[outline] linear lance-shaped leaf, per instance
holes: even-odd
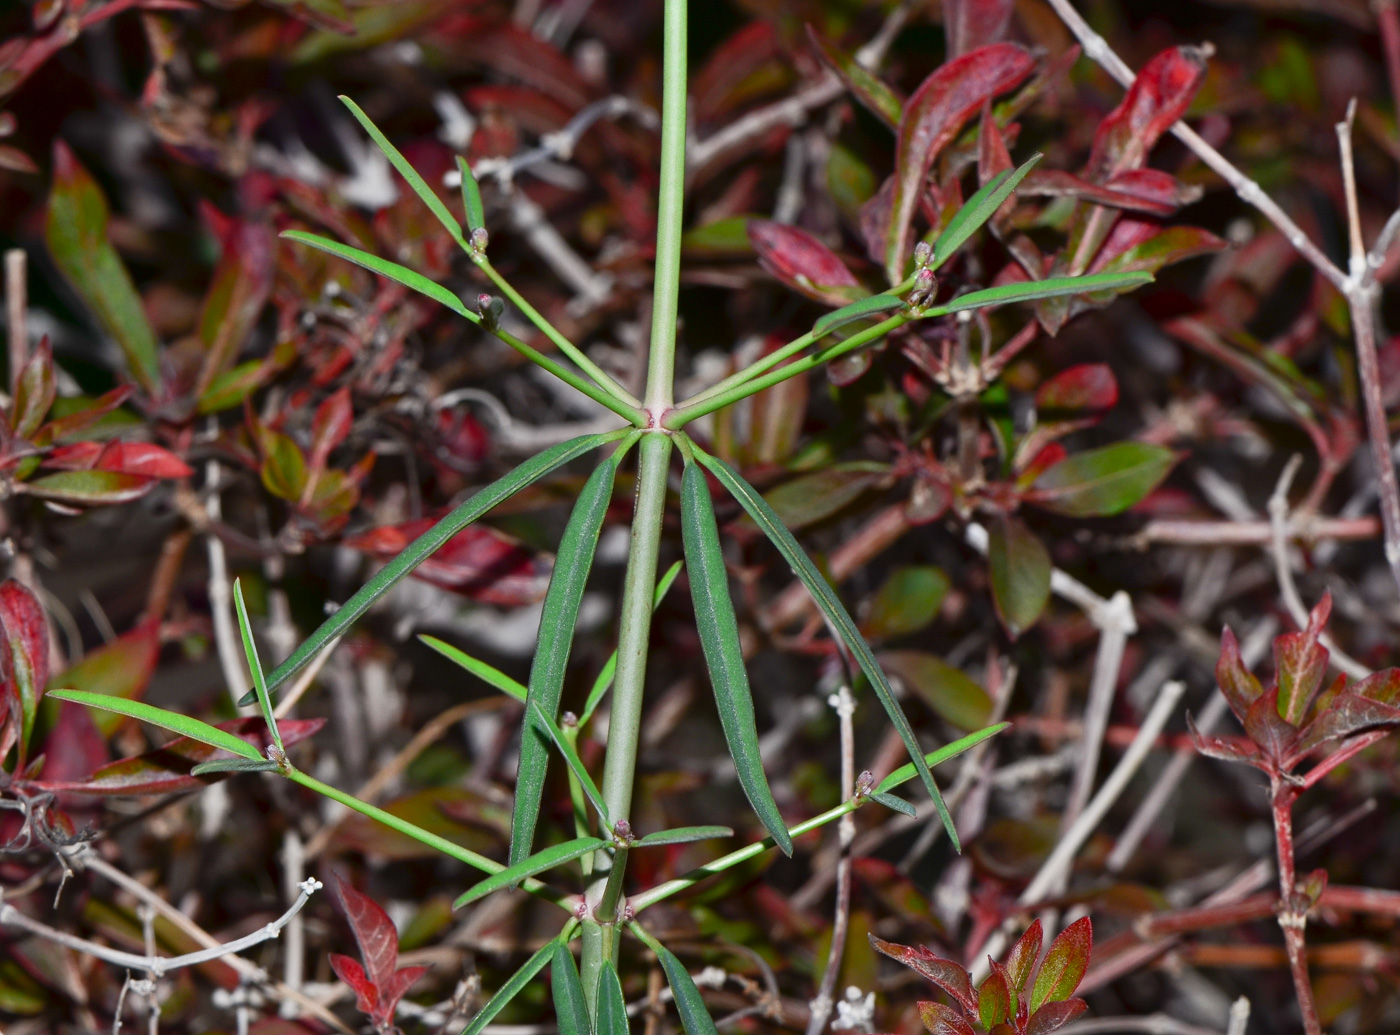
[[[457,156],[457,163],[461,179],[461,187],[468,229],[472,231],[485,228],[484,208],[478,183],[469,165],[463,157]]]
[[[926,318],[945,315],[970,309],[986,308],[995,305],[1052,297],[1131,288],[1147,284],[1153,280],[1152,275],[1142,272],[1119,274],[1096,274],[1079,277],[1063,277],[1001,285],[965,294],[940,305],[926,309],[922,315]]]
[[[1044,155],[1037,153],[1015,170],[1003,171],[974,193],[952,218],[934,243],[933,259],[929,268],[936,270],[977,230],[988,221],[1006,199]]]
[[[247,664],[253,679],[255,691],[273,744],[278,755],[284,754],[284,747],[277,725],[276,717],[273,711],[256,645],[253,636],[241,587],[241,579],[235,579],[232,588],[238,622]]]
[[[733,836],[733,829],[725,826],[693,826],[660,831],[649,834],[635,841],[632,847],[647,847],[699,841]]]
[[[784,556],[790,566],[836,629],[871,684],[910,754],[919,775],[935,804],[952,844],[960,852],[960,843],[950,814],[925,760],[923,751],[885,676],[851,616],[809,557],[758,492],[724,461],[695,449],[695,457],[724,484]]]
[[[530,673],[527,702],[552,718],[557,714],[582,597],[612,493],[617,469],[628,447],[635,441],[635,433],[592,473],[579,496],[564,530],[542,609],[537,647]],[[543,798],[549,755],[550,735],[536,719],[534,708],[527,708],[521,741],[508,860],[513,865],[530,855]]]
[[[612,961],[607,959],[603,964],[598,989],[597,1018],[597,1035],[629,1035],[628,1021],[624,996],[619,977]]]
[[[98,693],[68,689],[49,690],[45,696],[71,701],[91,707],[125,715],[234,753],[246,758],[261,760],[263,756],[251,744],[229,732],[188,716],[140,702]]]
[[[546,730],[581,786],[582,791],[593,805],[604,828],[610,830],[612,826],[602,794],[573,747],[554,721],[539,707],[538,702],[528,705],[528,710]]]
[[[886,313],[904,307],[904,300],[894,295],[886,294],[879,294],[858,300],[822,316],[814,324],[811,336],[814,341],[848,324],[870,316]]]
[[[728,749],[733,758],[741,785],[758,817],[785,855],[792,856],[793,844],[768,783],[760,752],[753,700],[745,665],[710,493],[703,471],[694,463],[686,463],[682,479],[681,508],[683,542],[698,629]]]
[[[717,1031],[698,989],[686,968],[676,956],[664,947],[658,945],[653,947],[665,973],[683,1026],[688,1035],[717,1035]]]
[[[422,634],[417,638],[423,643],[493,687],[523,703],[527,700],[527,688],[500,670],[433,636]]]
[[[544,849],[524,860],[481,881],[456,899],[452,908],[458,909],[497,890],[513,886],[525,879],[579,858],[605,846],[608,842],[598,837],[582,837]]]
[[[479,1035],[495,1018],[534,978],[552,959],[557,946],[566,945],[565,934],[561,935],[542,946],[526,962],[496,993],[481,1009],[463,1031],[461,1035]]]
[[[339,635],[382,596],[455,535],[505,499],[574,459],[628,434],[627,428],[614,432],[583,436],[549,448],[531,458],[500,479],[480,490],[445,516],[379,571],[331,616],[266,678],[269,691],[274,690],[310,662],[329,641]],[[239,702],[252,704],[254,694]]]
[[[592,1029],[581,979],[572,954],[567,945],[557,941],[550,961],[552,994],[557,1022],[561,1035],[591,1035]]]

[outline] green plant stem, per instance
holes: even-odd
[[[289,768],[286,774],[289,779],[343,805],[446,855],[488,874],[494,874],[506,869],[504,865],[400,818],[382,809],[364,802],[350,794],[322,782],[295,768]],[[522,889],[571,913],[577,898],[534,878],[528,878],[519,885]]]
[[[686,136],[687,74],[687,0],[666,0],[664,20],[662,127],[652,323],[645,408],[657,419],[672,406],[683,215]]]
[[[628,406],[640,410],[641,402],[612,377],[594,363],[526,300],[495,268],[485,255],[474,256],[473,260],[499,290],[504,295],[518,308],[525,317],[607,393]]]
[[[640,730],[641,708],[645,679],[651,617],[672,444],[670,434],[652,432],[644,436],[639,448],[638,482],[627,569],[622,596],[617,669],[613,687],[603,779],[601,790],[611,823],[629,819]]]
[[[595,917],[602,923],[615,923],[618,916],[628,852],[627,848],[617,848],[614,853],[612,865],[600,900],[594,911]]]
[[[681,404],[683,409],[705,401],[734,387],[748,382],[802,351],[818,339],[814,329],[782,346],[778,349],[695,395]],[[881,294],[900,295],[913,287],[915,279],[912,275],[902,283]]]
[[[569,767],[568,780],[577,836],[582,837],[590,835],[586,796],[577,777]],[[563,734],[570,747],[576,751],[580,727],[576,725],[563,727]],[[593,869],[593,855],[586,855],[581,858],[580,863],[585,877],[591,876]]]
[[[915,318],[908,313],[900,313],[816,353],[704,399],[689,400],[671,411],[664,420],[664,426],[671,430],[678,430],[691,420],[722,408],[790,378],[804,373],[878,339]]]

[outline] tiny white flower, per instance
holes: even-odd
[[[873,992],[863,994],[857,986],[849,986],[846,990],[844,1001],[836,1003],[836,1019],[831,1022],[831,1029],[860,1032],[869,1032],[873,1028],[875,1004],[875,996]]]

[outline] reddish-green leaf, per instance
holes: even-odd
[[[1047,1003],[1031,1017],[1028,1025],[1025,1030],[1025,1035],[1049,1035],[1084,1013],[1088,1005],[1083,999],[1071,998],[1063,1001]]]
[[[1004,517],[994,522],[989,530],[988,557],[994,602],[999,618],[1013,638],[1034,625],[1048,602],[1052,567],[1048,552],[1038,538],[1016,518]]]
[[[854,502],[889,473],[885,465],[863,462],[852,462],[833,465],[822,470],[797,477],[765,493],[764,498],[790,530],[797,531],[829,518]]]
[[[1089,917],[1083,917],[1061,932],[1052,942],[1036,975],[1029,1005],[1030,1012],[1034,1014],[1047,1002],[1061,1002],[1069,999],[1077,988],[1088,966],[1092,945],[1092,924]]]
[[[457,532],[421,563],[413,573],[419,579],[465,595],[483,603],[509,607],[536,602],[546,594],[551,567],[547,555],[540,556],[510,537],[487,526],[474,525]],[[390,526],[382,526],[346,539],[344,545],[367,552],[384,559],[395,557],[435,525],[431,518]]]
[[[1043,927],[1040,920],[1036,919],[1017,942],[1005,959],[1005,969],[1012,989],[1019,993],[1024,987],[1040,954],[1043,938]]]
[[[1314,720],[1305,727],[1301,738],[1293,750],[1293,755],[1299,759],[1326,743],[1344,738],[1368,728],[1400,724],[1400,708],[1349,692],[1344,692],[1330,699]]]
[[[760,264],[777,279],[814,300],[840,306],[867,293],[859,282],[837,255],[810,234],[795,227],[767,220],[748,221],[747,233],[758,255]]]
[[[22,483],[24,492],[39,498],[61,503],[81,506],[126,503],[141,497],[157,484],[157,479],[139,475],[100,470],[63,471]]]
[[[97,769],[84,779],[38,781],[44,789],[57,792],[96,795],[147,795],[175,793],[202,788],[208,782],[190,774],[193,767],[212,760],[230,758],[231,754],[206,743],[186,737],[178,737],[154,751],[112,762]],[[271,743],[265,722],[261,718],[247,717],[218,723],[216,727],[250,742],[263,756]],[[284,746],[289,747],[313,735],[325,725],[326,719],[281,720],[279,726]],[[96,712],[99,717],[110,713]]]
[[[44,457],[44,466],[73,471],[96,470],[141,476],[145,478],[181,478],[193,476],[193,470],[169,450],[151,443],[113,441],[106,443],[87,441],[57,446]]]
[[[161,384],[157,342],[128,271],[107,236],[109,212],[106,200],[97,184],[61,140],[54,143],[53,184],[47,209],[46,240],[56,264],[79,296],[90,307],[102,328],[118,342],[125,356],[130,374],[151,395]]]
[[[1118,398],[1118,385],[1110,367],[1105,363],[1073,365],[1042,384],[1036,393],[1035,399],[1038,415],[1043,420],[1057,412],[1099,411],[1116,405]]]
[[[1006,33],[1014,4],[1012,0],[943,0],[943,15],[950,56],[955,57],[982,46],[1000,41]]]
[[[224,373],[229,369],[252,331],[270,295],[274,279],[276,240],[271,227],[261,223],[236,219],[229,224],[221,242],[222,254],[206,294],[197,332],[207,352],[201,384],[210,384],[213,377]]]
[[[956,1009],[934,1001],[921,1001],[917,1004],[920,1018],[930,1035],[976,1035],[974,1028]]]
[[[1232,630],[1227,625],[1221,633],[1221,649],[1215,672],[1218,685],[1237,717],[1242,720],[1249,708],[1263,693],[1263,688],[1258,680],[1246,667],[1242,658],[1238,642]]]
[[[1059,513],[1078,517],[1111,515],[1120,513],[1138,502],[1161,483],[1176,462],[1177,455],[1166,447],[1150,443],[1122,442],[1070,456],[1052,466],[1039,476],[1026,496],[1027,500]]]
[[[1280,716],[1292,726],[1300,726],[1320,689],[1326,673],[1330,652],[1319,641],[1330,615],[1332,604],[1330,592],[1325,593],[1310,615],[1305,631],[1280,635],[1274,639],[1274,649],[1278,688],[1278,707]]]
[[[978,990],[978,1012],[981,1024],[986,1030],[1015,1017],[1014,997],[1004,971],[995,961],[990,961],[992,972],[984,981]]]
[[[863,633],[869,638],[889,639],[913,633],[927,626],[937,614],[950,587],[948,577],[940,568],[924,565],[900,567],[892,572],[876,592],[862,626]]]
[[[308,474],[305,456],[298,444],[288,435],[260,423],[257,428],[257,437],[259,449],[262,456],[261,477],[264,487],[276,497],[294,502],[300,499],[307,483]]]
[[[1158,224],[1144,220],[1126,218],[1119,221],[1098,252],[1097,257],[1088,270],[1091,275],[1140,272],[1154,273],[1165,267],[1194,257],[1219,251],[1228,246],[1225,241],[1203,229],[1187,226],[1175,226],[1158,230]],[[1097,288],[1085,291],[1088,300],[1096,304],[1110,300],[1122,291],[1115,288]]]
[[[11,429],[17,438],[26,439],[33,437],[42,424],[55,398],[56,388],[51,344],[46,334],[25,363],[15,388],[15,396],[11,409]]]
[[[961,671],[932,654],[910,650],[884,651],[877,656],[882,667],[902,681],[939,715],[955,726],[965,730],[979,729],[988,723],[993,705],[985,690]]]
[[[975,114],[985,100],[1018,85],[1034,68],[1034,59],[1026,49],[1011,43],[998,43],[978,49],[946,63],[927,78],[904,107],[898,129],[893,207],[886,240],[885,265],[889,284],[903,281],[912,219],[925,179],[939,151],[954,139],[968,118]]]
[[[332,450],[344,442],[350,431],[354,415],[349,387],[342,387],[324,400],[318,407],[313,420],[311,438],[311,448],[308,466],[312,472],[322,472]]]
[[[41,696],[49,678],[49,631],[43,607],[31,591],[15,579],[6,579],[0,586],[0,632],[5,637],[0,649],[0,700],[10,716],[19,716],[18,729],[3,736],[4,741],[12,740],[17,733],[18,753],[16,772],[23,770]]]
[[[89,652],[78,662],[49,681],[49,688],[64,687],[130,699],[138,699],[144,692],[155,670],[159,649],[158,625],[153,622],[147,622],[118,637],[114,640]],[[99,729],[107,737],[123,722],[119,717],[102,711],[94,717]]]
[[[978,1004],[967,971],[954,961],[940,957],[927,948],[902,945],[885,941],[869,934],[870,943],[877,951],[907,966],[950,995],[969,1013],[977,1013]]]
[[[892,129],[897,127],[900,121],[904,103],[898,93],[848,55],[839,51],[820,36],[810,23],[807,27],[808,38],[817,54],[827,66],[839,76],[863,106]]]
[[[1206,52],[1200,47],[1181,46],[1160,52],[1141,69],[1121,104],[1100,123],[1086,169],[1087,178],[1101,182],[1122,171],[1141,167],[1154,144],[1184,113],[1204,77],[1206,69]]]

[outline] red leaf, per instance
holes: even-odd
[[[1200,47],[1182,46],[1162,51],[1142,68],[1121,104],[1100,123],[1086,169],[1086,177],[1103,183],[1118,173],[1144,165],[1147,154],[1156,142],[1184,113],[1204,77],[1206,69],[1206,54]]]
[[[945,31],[948,41],[949,57],[956,57],[988,44],[1000,41],[1005,35],[1013,8],[1013,0],[944,0],[943,8]]]
[[[775,84],[772,78],[760,75],[772,66],[779,52],[777,36],[770,22],[756,19],[735,32],[713,49],[703,65],[691,79],[689,91],[695,119],[702,124],[720,117],[746,101],[753,101],[753,82],[771,87]]]
[[[357,1009],[371,1017],[376,1017],[379,1012],[379,992],[377,987],[366,975],[359,962],[348,956],[333,953],[328,956],[330,965],[338,977],[355,992]]]
[[[1092,947],[1092,924],[1089,917],[1083,917],[1061,932],[1052,942],[1036,975],[1029,1007],[1031,1014],[1037,1013],[1043,1004],[1068,1000],[1077,988],[1088,966]]]
[[[1296,728],[1287,723],[1280,713],[1278,688],[1272,687],[1253,703],[1243,718],[1242,723],[1246,733],[1271,763],[1280,764],[1289,754],[1299,732]]]
[[[1101,205],[1158,216],[1172,215],[1183,205],[1198,199],[1200,188],[1183,184],[1168,174],[1150,168],[1126,171],[1113,178],[1105,185],[1097,184],[1062,170],[1035,170],[1021,185],[1019,193],[1030,196],[1069,197]]]
[[[1298,760],[1325,743],[1347,737],[1369,727],[1400,724],[1400,708],[1349,692],[1342,693],[1331,699],[1317,717],[1308,724],[1294,750],[1294,754]]]
[[[1227,243],[1205,229],[1187,226],[1174,226],[1163,229],[1155,222],[1133,218],[1124,218],[1117,223],[1100,248],[1087,272],[1092,273],[1155,272],[1168,265],[1201,255],[1223,250]],[[1105,296],[1110,298],[1119,291]]]
[[[50,421],[44,426],[36,437],[37,444],[50,444],[81,432],[121,406],[135,390],[127,384],[107,392],[92,401],[92,405],[82,410]]]
[[[810,234],[791,226],[766,220],[750,220],[746,227],[749,239],[754,246],[762,267],[787,285],[815,300],[838,306],[843,305],[862,294],[859,282],[838,256]]]
[[[229,369],[253,330],[271,293],[276,267],[276,240],[270,225],[235,219],[222,232],[222,254],[207,291],[198,327],[198,335],[208,353],[197,394],[203,395],[213,378]]]
[[[348,977],[342,976],[361,996],[361,988],[368,982],[376,992],[369,1009],[361,1002],[360,1008],[382,1029],[391,1024],[397,1003],[414,981],[426,971],[426,966],[397,970],[398,948],[398,934],[386,912],[373,900],[358,891],[337,873],[335,880],[341,902],[357,942],[364,965],[364,969],[345,967]],[[357,976],[362,979],[359,985],[353,983],[351,978]]]
[[[154,488],[158,479],[117,472],[90,470],[60,472],[22,483],[24,492],[39,498],[76,506],[109,505],[129,502],[139,498]]]
[[[154,751],[118,760],[94,769],[90,767],[79,773],[55,775],[50,762],[37,786],[51,791],[96,795],[142,795],[165,794],[198,789],[208,784],[212,777],[192,777],[188,771],[201,762],[234,757],[231,753],[185,737],[178,737]],[[271,743],[266,724],[260,716],[218,722],[218,727],[246,740],[264,754]],[[325,725],[326,719],[284,720],[278,722],[284,746],[290,747],[312,736]],[[85,714],[94,715],[90,710],[82,709]]]
[[[957,963],[938,956],[927,948],[902,945],[885,941],[870,934],[870,942],[877,951],[909,967],[954,998],[968,1013],[977,1014],[977,1003],[967,971]]]
[[[920,1018],[930,1035],[976,1035],[975,1030],[969,1022],[955,1010],[943,1004],[932,1001],[921,1001],[917,1004]]]
[[[1028,51],[1016,44],[1000,43],[980,48],[950,61],[932,73],[906,103],[899,127],[896,148],[894,197],[890,225],[886,236],[884,262],[889,283],[898,284],[903,278],[913,215],[928,172],[941,149],[951,142],[971,115],[977,112],[984,100],[1018,85],[1034,68],[1034,59]]]
[[[472,525],[458,533],[413,572],[415,577],[482,602],[499,606],[516,606],[541,600],[547,587],[550,564],[515,540],[487,526]],[[344,545],[387,559],[395,556],[433,524],[433,519],[425,519],[392,526],[382,526],[345,540]]]
[[[1263,694],[1263,688],[1259,681],[1244,664],[1238,642],[1232,630],[1227,625],[1221,632],[1221,650],[1215,671],[1217,682],[1235,715],[1242,721],[1253,703]]]
[[[1076,365],[1061,372],[1042,384],[1036,394],[1037,411],[1066,411],[1103,410],[1114,406],[1118,399],[1118,386],[1110,367],[1102,363]]]
[[[1064,1001],[1048,1003],[1033,1015],[1025,1031],[1025,1035],[1049,1035],[1080,1015],[1087,1009],[1087,1004],[1083,999],[1073,998]]]
[[[23,769],[40,699],[48,680],[49,660],[49,643],[47,621],[41,604],[30,590],[14,579],[8,579],[0,584],[0,631],[4,636],[4,642],[0,647],[0,675],[4,684],[0,687],[10,715],[17,718],[18,752],[17,772]]]
[[[330,452],[344,441],[348,435],[353,421],[353,409],[349,387],[342,387],[323,401],[318,407],[312,425],[312,439],[309,463],[310,470],[317,473],[323,470]]]
[[[1260,766],[1261,762],[1258,752],[1244,746],[1235,740],[1214,737],[1201,733],[1197,728],[1189,711],[1186,715],[1186,722],[1194,745],[1200,753],[1219,760]]]
[[[96,470],[135,475],[150,478],[181,478],[193,476],[193,470],[175,455],[162,447],[150,443],[114,441],[104,444],[92,440],[54,447],[44,459],[44,466],[71,471]]]
[[[41,773],[45,785],[81,780],[108,761],[110,757],[105,739],[96,727],[91,709],[70,701],[60,702],[58,717],[45,740],[44,748],[45,762]]]
[[[1019,993],[1024,987],[1040,954],[1043,938],[1043,926],[1038,918],[1033,922],[1006,957],[1005,967],[1012,989]]]
[[[1330,653],[1319,641],[1330,615],[1332,600],[1328,591],[1311,613],[1306,631],[1276,636],[1273,646],[1277,672],[1279,714],[1290,726],[1301,726],[1326,674]]]

